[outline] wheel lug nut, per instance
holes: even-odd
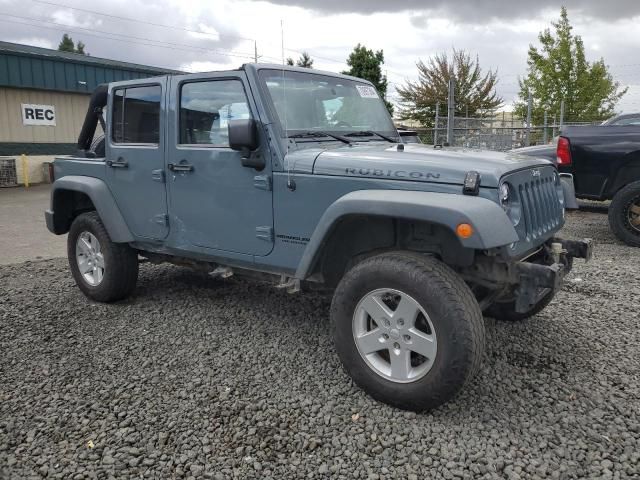
[[[385,340],[385,341],[389,339],[389,335],[385,333],[385,334],[382,335],[383,340]]]
[[[403,319],[399,319],[397,322],[398,326],[401,327],[404,325],[404,321]]]
[[[404,335],[403,338],[404,341],[408,343],[409,341],[410,343],[411,339],[410,335]]]
[[[394,349],[398,350],[399,348],[400,350],[400,346],[399,343],[395,342],[397,343],[394,343]]]

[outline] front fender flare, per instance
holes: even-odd
[[[52,187],[50,209],[46,211],[47,226],[52,233],[58,234],[67,233],[66,219],[61,217],[66,214],[56,210],[58,203],[56,195],[63,191],[74,191],[86,194],[91,200],[112,241],[118,243],[126,243],[135,241],[108,187],[104,181],[95,177],[79,176],[65,176],[55,181]]]
[[[454,232],[459,223],[470,223],[475,231],[469,239],[459,239],[463,247],[474,249],[486,249],[508,245],[519,240],[518,234],[502,208],[490,200],[480,197],[431,192],[386,190],[361,190],[348,193],[335,201],[324,213],[317,225],[304,252],[296,272],[296,278],[304,279],[309,275],[332,229],[342,217],[353,215],[363,215],[380,216],[430,222],[442,225]]]

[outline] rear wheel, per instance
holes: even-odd
[[[72,274],[80,290],[89,297],[100,302],[109,302],[123,299],[132,293],[136,285],[138,273],[138,263],[137,252],[126,244],[112,242],[96,211],[82,214],[75,218],[70,229],[67,241],[68,260]]]
[[[640,246],[640,181],[636,181],[626,186],[615,195],[610,205],[608,215],[610,227],[613,232],[620,240],[629,245],[634,246]]]
[[[331,309],[334,340],[338,354],[346,370],[361,388],[378,400],[400,408],[417,411],[434,408],[451,399],[479,369],[484,349],[484,326],[481,311],[471,291],[458,275],[438,260],[410,253],[398,252],[371,257],[358,264],[345,275],[336,290]]]

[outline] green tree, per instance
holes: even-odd
[[[313,60],[307,52],[302,52],[302,54],[301,55],[296,63],[297,67],[311,68],[309,69],[313,68],[313,64],[314,62]]]
[[[303,52],[297,61],[290,57],[286,58],[286,64],[290,66],[296,66],[306,68],[313,68],[313,60],[307,52]]]
[[[418,71],[418,81],[407,81],[404,86],[397,88],[401,107],[399,115],[402,120],[414,120],[427,127],[434,127],[436,104],[440,103],[440,115],[444,117],[447,113],[449,81],[453,76],[455,80],[455,111],[457,116],[485,117],[502,105],[503,100],[496,92],[495,88],[498,82],[497,77],[497,72],[490,70],[484,74],[480,66],[478,57],[474,59],[464,50],[454,50],[450,58],[446,53],[435,54],[425,62],[419,60],[416,64]]]
[[[573,35],[566,8],[562,7],[559,22],[553,22],[554,32],[547,28],[537,36],[541,45],[540,49],[530,45],[528,53],[528,73],[524,79],[519,79],[519,99],[515,103],[515,112],[523,118],[526,117],[528,97],[530,91],[532,96],[532,118],[534,123],[542,124],[545,109],[550,116],[559,117],[562,99],[565,103],[565,121],[594,121],[608,118],[614,113],[615,105],[626,92],[627,88],[620,88],[620,84],[614,81],[603,59],[591,63],[586,60],[583,41],[580,36]]]
[[[375,52],[358,43],[347,59],[347,65],[351,68],[341,73],[361,78],[371,82],[376,88],[379,94],[383,98],[390,113],[393,114],[393,105],[385,99],[388,86],[388,81],[386,77],[382,72],[382,65],[384,61],[383,49]]]
[[[71,37],[66,33],[65,33],[62,38],[61,42],[59,44],[58,49],[59,51],[75,53],[75,44]]]
[[[88,55],[85,51],[85,44],[79,40],[76,47],[76,45],[71,37],[66,33],[65,33],[62,38],[59,44],[58,49],[60,51],[74,53],[82,54],[83,55]]]

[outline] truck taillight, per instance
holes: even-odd
[[[568,139],[564,137],[559,137],[557,143],[557,166],[564,166],[571,165],[572,162],[570,148],[570,143]]]

